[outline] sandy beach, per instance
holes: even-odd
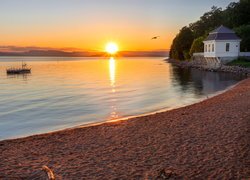
[[[250,178],[250,78],[241,82],[235,87],[220,95],[196,104],[181,108],[148,116],[135,118],[125,121],[120,121],[82,128],[78,128],[12,140],[0,141],[0,179],[39,179],[43,177],[40,174],[42,165],[46,165],[53,170],[58,179],[172,179],[178,179],[182,178],[189,179],[246,179]]]

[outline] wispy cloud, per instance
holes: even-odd
[[[21,52],[38,51],[59,51],[70,52],[83,51],[83,49],[69,47],[63,48],[57,48],[45,47],[29,46],[21,47],[23,46],[0,46],[0,52]]]

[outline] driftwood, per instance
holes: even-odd
[[[53,172],[49,167],[44,165],[42,168],[43,171],[47,174],[48,178],[48,180],[55,180],[55,177]]]
[[[169,169],[165,169],[166,168],[162,169],[157,169],[159,170],[154,169],[149,171],[145,174],[145,178],[143,179],[148,180],[181,180],[185,179],[185,178],[177,174],[174,170]]]
[[[162,169],[159,173],[159,175],[155,178],[158,180],[172,180],[183,179],[180,177],[174,172],[170,170]]]

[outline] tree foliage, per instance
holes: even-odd
[[[241,51],[244,52],[249,52],[250,50],[250,24],[248,25],[243,25],[234,29],[235,31],[238,35],[239,36],[240,36],[242,40],[241,43]]]
[[[170,53],[172,58],[183,60],[185,59],[189,59],[189,53],[188,49],[191,47],[193,39],[193,34],[190,28],[186,27],[183,27],[173,41],[171,48],[171,49]]]
[[[223,20],[222,14],[223,14],[222,8],[219,8],[215,6],[213,6],[209,12],[204,13],[204,15],[199,18],[201,19],[194,23],[192,23],[189,25],[194,34],[195,38],[197,38],[204,35],[205,34],[209,32],[218,26],[222,24]]]
[[[194,54],[192,53],[203,52],[204,48],[204,46],[203,42],[205,38],[206,37],[202,36],[200,37],[199,37],[195,39],[194,40],[192,44],[191,48],[189,52],[189,55],[191,56]]]
[[[249,27],[250,29],[250,0],[241,0],[238,2],[234,2],[229,4],[227,8],[224,10],[215,6],[212,7],[210,11],[203,14],[198,21],[190,24],[181,29],[174,39],[171,46],[170,53],[170,57],[176,59],[182,60],[189,59],[193,52],[203,52],[203,47],[202,38],[206,37],[210,31],[220,26],[220,25],[224,25],[235,30],[238,35],[242,38],[241,49],[243,51],[250,51]],[[186,37],[189,35],[191,37]]]
[[[250,0],[240,0],[240,2],[236,3],[237,2],[230,3],[226,10],[224,12],[224,17],[225,25],[231,28],[235,28],[240,26],[243,25],[250,24]]]

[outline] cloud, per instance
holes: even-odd
[[[29,46],[24,47],[20,46],[0,46],[0,52],[21,52],[38,51],[61,51],[70,52],[79,51],[83,51],[82,49],[78,48],[67,47],[65,48],[57,48],[45,47]]]

